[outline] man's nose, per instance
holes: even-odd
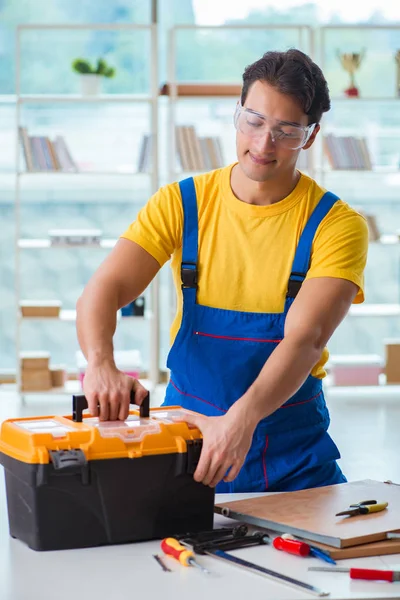
[[[276,146],[274,138],[273,133],[268,127],[263,132],[263,134],[257,137],[255,141],[255,148],[259,152],[270,152],[274,150]]]

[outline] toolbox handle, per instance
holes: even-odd
[[[73,395],[72,418],[73,422],[82,422],[82,414],[84,410],[88,408],[88,403],[85,395]],[[147,395],[143,400],[140,406],[140,418],[148,418],[150,415],[150,391]],[[134,390],[131,390],[130,397],[130,404],[135,404],[135,394]]]

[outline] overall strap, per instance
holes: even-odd
[[[181,273],[182,289],[184,305],[195,304],[198,278],[197,264],[198,254],[198,215],[196,193],[194,181],[192,177],[179,182],[179,184],[182,201],[184,220],[183,225]]]
[[[301,235],[293,262],[291,274],[289,278],[287,294],[286,295],[286,303],[291,299],[295,298],[300,289],[309,268],[310,259],[313,240],[317,229],[321,222],[329,212],[332,207],[339,199],[336,195],[330,192],[326,192],[321,199],[311,215]]]

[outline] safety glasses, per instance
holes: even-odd
[[[303,148],[309,139],[317,124],[316,123],[303,127],[287,122],[278,120],[245,108],[238,101],[234,117],[234,124],[237,130],[249,137],[255,139],[263,137],[269,134],[273,143],[278,146],[288,149],[296,150]]]

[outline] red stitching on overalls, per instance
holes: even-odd
[[[207,401],[202,398],[196,396],[182,391],[176,386],[172,380],[170,378],[170,382],[175,389],[182,395],[189,396],[187,397],[192,397],[198,400],[208,404],[213,407],[222,412],[226,413],[227,411],[223,409],[222,409],[215,405]]]
[[[263,463],[264,476],[266,487],[267,490],[268,488],[268,480],[266,464],[266,453],[268,446],[269,442],[269,438],[267,434],[266,439],[265,447],[263,453],[263,459],[262,457]]]
[[[227,336],[210,334],[198,331],[192,332],[196,335],[218,339],[223,339],[235,341],[246,341],[264,343],[278,343],[282,341],[282,339],[264,339],[260,338],[242,337]]]
[[[322,392],[322,390],[320,390],[320,392],[312,397],[306,400],[300,402],[288,404],[284,405],[280,407],[282,409],[300,405],[311,401],[318,397]]]

